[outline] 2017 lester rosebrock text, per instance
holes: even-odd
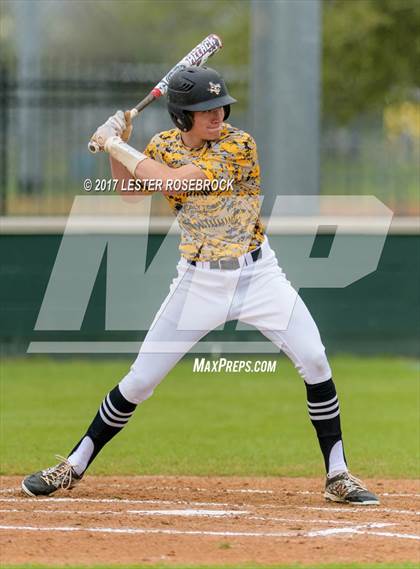
[[[131,179],[127,180],[123,180],[119,191],[127,192],[134,191],[178,191],[182,192],[195,191],[232,191],[234,179],[222,179],[218,180],[202,179],[168,179],[165,184],[162,179]]]

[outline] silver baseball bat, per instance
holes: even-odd
[[[210,34],[193,49],[169,71],[149,93],[149,94],[140,101],[130,112],[132,118],[136,117],[141,111],[158,98],[165,94],[168,88],[168,84],[172,76],[177,72],[190,66],[201,66],[215,53],[223,47],[221,39],[215,34]],[[90,141],[88,146],[90,153],[96,153],[101,149],[95,141]]]

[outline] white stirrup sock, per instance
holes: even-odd
[[[344,457],[342,441],[340,440],[335,443],[331,450],[329,457],[329,466],[328,477],[331,478],[339,473],[343,472],[347,472],[348,470]]]
[[[86,469],[90,459],[94,451],[94,446],[93,442],[89,436],[85,436],[77,448],[68,458],[69,463],[71,464],[78,475],[81,475]]]

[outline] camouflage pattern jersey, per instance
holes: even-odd
[[[147,156],[172,168],[176,168],[191,163],[202,169],[206,176],[217,189],[173,192],[165,196],[177,218],[181,231],[180,253],[189,260],[204,261],[216,260],[225,257],[237,257],[258,247],[264,239],[264,233],[260,217],[260,173],[255,140],[248,134],[224,122],[220,138],[215,141],[207,141],[201,148],[193,149],[184,146],[179,129],[173,129],[159,133],[152,138],[144,152]]]

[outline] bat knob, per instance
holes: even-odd
[[[92,141],[91,140],[88,144],[88,148],[90,152],[94,154],[99,152],[100,151],[100,147],[99,146],[96,142]]]

